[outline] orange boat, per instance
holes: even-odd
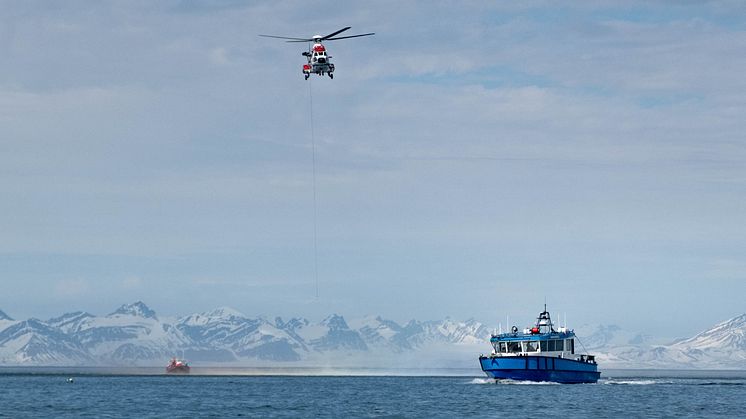
[[[187,374],[190,372],[190,368],[188,364],[185,360],[180,360],[174,357],[170,362],[166,368],[166,373],[178,373]]]

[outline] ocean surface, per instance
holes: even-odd
[[[281,375],[271,370],[206,370],[186,376],[161,375],[160,369],[116,370],[96,369],[0,368],[0,417],[19,418],[55,417],[62,418],[100,417],[105,418],[222,417],[482,417],[543,418],[608,417],[746,417],[746,371],[603,371],[600,383],[567,385],[546,383],[498,382],[484,378],[478,370],[444,371],[439,375],[419,375],[411,370],[403,375],[389,375],[402,372],[365,371],[301,371],[302,375]]]

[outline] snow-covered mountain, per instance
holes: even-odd
[[[369,366],[364,359],[394,356],[428,346],[444,347],[478,343],[487,348],[488,330],[477,321],[457,322],[452,320],[421,322],[413,320],[403,326],[379,316],[353,320],[350,325],[342,315],[333,314],[317,323],[301,318],[267,320],[263,317],[251,318],[233,309],[225,307],[176,319],[161,318],[143,302],[123,305],[109,315],[99,316],[84,312],[72,312],[44,321],[33,319],[23,322],[14,321],[2,312],[0,323],[0,364],[55,365],[160,365],[172,355],[183,355],[194,362],[214,364],[263,365],[302,361],[314,365],[326,365],[346,358],[351,365],[360,360],[360,366]],[[467,355],[475,357],[475,349]]]
[[[108,316],[114,316],[118,315],[139,317],[144,318],[148,318],[157,320],[156,313],[142,302],[140,301],[130,304],[125,304],[120,307],[115,311]]]
[[[295,329],[296,334],[306,341],[312,349],[322,352],[327,351],[367,351],[368,347],[358,332],[354,330],[351,330],[344,318],[336,314],[332,314],[315,325],[306,324],[302,327]]]
[[[576,331],[583,349],[596,354],[600,364],[608,368],[631,368],[746,369],[746,313],[716,325],[688,339],[679,339],[673,342],[665,342],[654,340],[651,336],[627,331],[615,325],[595,326],[583,326]]]
[[[55,318],[49,319],[46,323],[53,327],[57,327],[66,333],[75,333],[81,330],[82,324],[88,319],[96,317],[89,313],[77,311],[79,312],[67,313]]]
[[[12,321],[14,320],[5,313],[1,310],[0,311],[0,321]]]
[[[93,360],[90,355],[75,337],[67,334],[61,330],[37,319],[30,319],[25,321],[14,322],[0,332],[0,364],[40,364],[75,365],[91,363]]]
[[[659,343],[661,344],[666,342],[654,341],[652,336],[626,330],[617,325],[612,324],[610,325],[584,325],[574,330],[579,337],[584,347],[589,350],[603,350],[610,347],[636,346],[645,345],[649,345]]]
[[[726,350],[730,351],[735,350],[746,350],[746,314],[739,316],[718,324],[711,328],[698,334],[691,338],[677,342],[672,347],[683,350],[699,350],[706,351],[710,350],[719,351]]]
[[[6,328],[12,324],[16,321],[1,310],[0,311],[0,331]]]
[[[675,359],[678,363],[689,366],[696,365],[703,366],[707,368],[746,368],[746,314],[739,316],[723,322],[688,339],[678,341],[666,348],[668,357]]]
[[[18,322],[0,310],[0,365],[147,365],[160,366],[173,355],[183,356],[199,365],[285,365],[299,363],[305,366],[410,367],[418,364],[424,351],[428,354],[429,366],[471,366],[479,353],[489,352],[490,329],[476,320],[409,321],[403,325],[376,315],[348,320],[335,313],[316,323],[302,318],[268,320],[263,317],[252,318],[226,307],[173,319],[162,317],[142,302],[123,305],[105,317],[83,312],[71,312],[45,321],[33,319]],[[596,355],[602,368],[746,368],[746,313],[719,324],[693,337],[671,343],[656,341],[647,335],[627,331],[615,325],[584,326],[577,329],[579,349]]]
[[[252,358],[277,361],[295,361],[300,360],[299,352],[306,349],[302,343],[282,329],[262,318],[252,319],[235,310],[223,307],[206,313],[195,314],[179,319],[175,326],[180,331],[192,342],[192,348],[190,352],[198,351],[198,358],[225,361],[235,360],[243,358]]]

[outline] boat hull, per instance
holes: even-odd
[[[186,365],[179,365],[177,366],[170,366],[166,368],[166,372],[170,374],[189,374],[190,372],[190,367]]]
[[[488,357],[480,356],[479,361],[482,369],[490,378],[565,383],[596,383],[600,376],[596,364],[568,359],[554,357],[536,356],[514,357]]]

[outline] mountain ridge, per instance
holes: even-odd
[[[491,329],[475,319],[460,321],[450,319],[422,321],[412,319],[403,325],[378,315],[347,319],[338,314],[331,314],[319,322],[312,322],[302,317],[268,319],[262,316],[252,318],[232,308],[222,307],[173,319],[160,319],[154,310],[141,301],[125,304],[106,316],[98,316],[82,311],[69,312],[47,320],[32,319],[16,321],[0,311],[0,338],[0,365],[106,365],[149,366],[161,365],[173,355],[183,354],[192,361],[205,365],[333,365],[371,367],[377,362],[383,367],[408,366],[419,360],[422,351],[445,367],[457,366],[472,367],[478,354],[489,352]],[[624,330],[616,325],[599,325],[577,329],[579,343],[597,357],[603,368],[746,368],[746,314],[722,322],[691,337],[667,343],[657,342],[650,336]]]

